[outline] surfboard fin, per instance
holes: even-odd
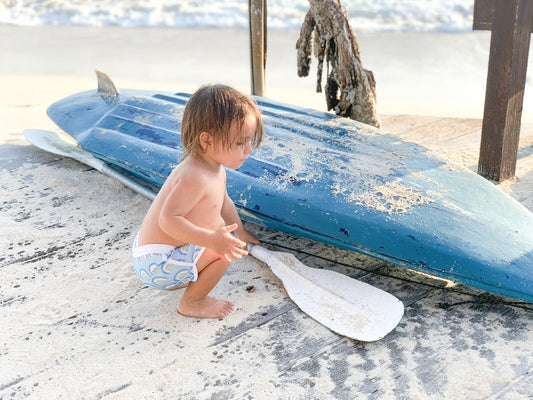
[[[97,93],[102,96],[111,97],[111,96],[115,97],[119,95],[120,93],[108,75],[96,69],[95,71],[97,76],[98,84],[98,89]]]

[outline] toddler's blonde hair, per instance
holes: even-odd
[[[227,147],[232,145],[230,132],[232,123],[236,123],[241,130],[246,118],[250,113],[256,117],[256,130],[252,140],[252,147],[256,148],[261,142],[264,131],[262,116],[254,100],[227,85],[204,85],[194,93],[186,104],[182,120],[181,137],[185,157],[204,153],[200,141],[200,134],[205,131],[212,135],[216,145]]]

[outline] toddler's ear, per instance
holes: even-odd
[[[212,135],[207,132],[203,131],[205,132],[201,132],[200,137],[200,144],[202,148],[203,152],[207,150],[209,146],[213,145],[213,139]]]

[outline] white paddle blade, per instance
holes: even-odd
[[[45,151],[66,157],[79,159],[88,158],[94,158],[90,153],[80,148],[73,144],[69,143],[61,138],[59,136],[56,132],[36,129],[27,129],[22,132],[27,141]]]
[[[395,328],[403,316],[404,307],[402,302],[392,295],[380,289],[333,271],[317,269],[306,266],[290,253],[270,252],[260,246],[253,246],[250,251],[253,256],[269,265],[276,276],[282,281],[289,296],[301,310],[314,319],[338,334],[361,341],[369,342],[381,339]]]

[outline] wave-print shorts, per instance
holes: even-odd
[[[156,244],[151,244],[138,246],[136,237],[133,247],[133,264],[135,271],[141,282],[145,284],[161,290],[173,290],[180,286],[186,285],[192,281],[196,281],[198,277],[198,273],[196,264],[206,248],[191,244],[185,245],[179,248],[170,245]]]

